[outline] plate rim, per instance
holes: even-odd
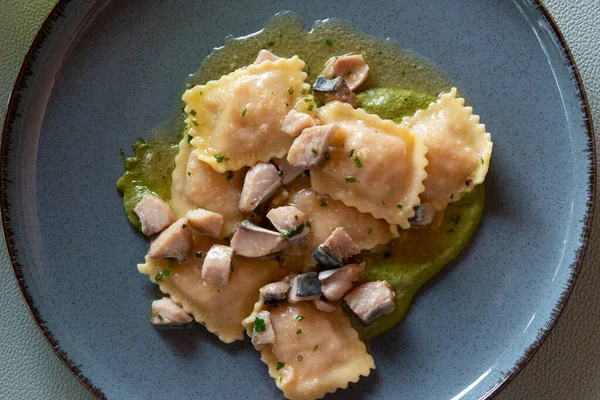
[[[25,87],[25,83],[36,58],[37,51],[42,47],[46,37],[51,33],[53,23],[64,16],[64,9],[73,0],[58,0],[41,25],[22,62],[9,97],[2,132],[0,148],[0,206],[2,226],[10,264],[20,292],[35,323],[54,352],[72,374],[88,392],[98,399],[107,399],[106,395],[87,378],[78,367],[61,348],[51,331],[47,328],[39,313],[29,292],[19,264],[9,228],[8,204],[5,192],[8,180],[6,174],[8,144],[13,122],[20,102],[18,93]],[[587,173],[589,178],[586,207],[580,244],[576,252],[575,260],[571,267],[571,272],[565,287],[553,309],[548,321],[521,357],[488,392],[483,395],[479,400],[489,400],[497,396],[524,368],[528,364],[547,338],[559,319],[571,294],[582,267],[588,246],[592,228],[592,222],[595,210],[597,172],[596,145],[591,109],[579,70],[569,47],[555,20],[541,0],[528,0],[534,5],[550,27],[570,68],[584,116],[585,128],[588,138],[586,147],[591,162]]]

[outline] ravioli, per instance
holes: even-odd
[[[170,266],[168,260],[152,260],[147,257],[144,264],[138,264],[138,272],[149,276],[151,281],[157,284],[162,292],[169,295],[172,300],[193,316],[196,321],[205,325],[208,330],[218,336],[221,341],[228,343],[238,340],[243,340],[243,328],[241,321],[252,311],[253,305],[259,298],[259,289],[266,284],[279,280],[285,276],[287,271],[279,267],[278,262],[272,259],[251,259],[239,256],[235,256],[232,262],[232,268],[227,285],[222,288],[204,281],[201,277],[201,270],[204,257],[198,258],[193,258],[182,264]],[[215,241],[211,241],[205,238],[196,237],[195,244],[196,250],[205,253]],[[168,276],[164,277],[165,270],[169,271]]]
[[[312,302],[303,302],[293,305],[285,303],[272,307],[265,306],[261,301],[255,305],[253,314],[243,321],[249,335],[251,335],[256,313],[264,309],[268,309],[275,334],[275,343],[266,345],[261,351],[261,359],[268,367],[269,373],[286,398],[294,400],[309,400],[321,398],[325,395],[347,387],[349,382],[357,382],[361,376],[368,376],[371,369],[375,369],[375,362],[352,326],[349,318],[341,309],[339,305],[335,304],[336,310],[330,313],[318,310]]]
[[[386,244],[399,235],[397,226],[388,224],[385,220],[375,218],[370,214],[362,213],[355,208],[346,206],[340,201],[322,196],[309,189],[303,189],[290,196],[289,203],[294,205],[304,212],[311,225],[308,238],[305,242],[301,242],[299,246],[294,246],[284,254],[283,263],[286,268],[296,271],[315,269],[317,263],[312,254],[330,235],[335,228],[342,226],[361,250],[369,250],[378,245]]]
[[[323,124],[338,123],[341,127],[332,141],[330,149],[330,158],[322,167],[311,172],[311,184],[314,190],[322,194],[327,194],[349,206],[356,207],[360,212],[372,214],[376,218],[381,218],[392,224],[397,224],[406,229],[410,227],[408,219],[414,216],[413,207],[420,204],[419,194],[424,190],[423,181],[427,176],[425,169],[427,162],[425,155],[427,151],[422,135],[414,135],[409,128],[400,126],[389,120],[383,120],[378,116],[336,101],[327,104],[319,110],[317,115]]]
[[[187,211],[197,208],[203,208],[221,214],[224,218],[224,224],[220,237],[227,237],[241,222],[245,218],[238,208],[239,200],[243,185],[246,169],[227,174],[217,172],[207,164],[199,160],[195,155],[185,137],[179,144],[180,149],[175,161],[175,168],[172,175],[171,198],[169,203],[177,218],[183,218]]]
[[[431,202],[436,210],[443,210],[449,203],[458,201],[463,193],[471,190],[477,185],[483,182],[487,173],[493,145],[491,141],[491,135],[486,132],[485,125],[479,123],[480,119],[478,115],[474,115],[472,107],[465,107],[465,99],[456,97],[458,89],[452,88],[450,92],[442,94],[436,102],[430,104],[426,110],[419,110],[413,116],[403,118],[402,125],[410,129],[417,134],[424,137],[428,149],[427,158],[429,162],[426,168],[428,178],[424,181],[425,191],[420,195],[423,202]]]
[[[252,166],[258,162],[267,162],[271,159],[284,157],[294,139],[280,129],[286,115],[309,88],[304,82],[308,76],[302,70],[306,64],[296,56],[288,59],[282,58],[275,61],[268,60],[239,69],[217,80],[193,87],[185,92],[182,98],[185,103],[186,121],[198,159],[208,164],[218,172],[236,171],[246,166]]]

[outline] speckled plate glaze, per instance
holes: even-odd
[[[595,179],[593,136],[585,95],[568,49],[547,12],[535,1],[430,0],[321,2],[267,1],[120,0],[116,1],[60,1],[37,37],[21,71],[9,107],[2,143],[2,217],[14,270],[34,318],[66,364],[95,396],[119,399],[186,398],[282,398],[248,341],[225,346],[202,328],[164,332],[148,324],[148,308],[155,289],[134,267],[146,251],[147,242],[128,225],[114,181],[124,171],[118,148],[125,148],[170,116],[183,88],[183,78],[195,69],[213,47],[221,45],[227,34],[244,35],[259,30],[271,15],[285,9],[296,10],[309,26],[314,20],[342,16],[370,34],[393,38],[441,66],[464,90],[494,137],[494,155],[487,185],[487,209],[477,234],[462,255],[421,291],[404,323],[369,344],[378,370],[330,399],[461,399],[490,398],[523,367],[547,335],[570,293],[588,238]]]

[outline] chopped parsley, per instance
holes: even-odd
[[[363,166],[363,165],[359,157],[357,155],[354,159],[354,162],[357,167],[358,168],[362,168]]]
[[[305,89],[307,88],[302,88],[300,92],[301,94],[305,94],[307,90]]]
[[[391,257],[392,253],[391,255],[391,251],[387,251],[385,252],[384,252],[383,256],[385,257],[383,258],[387,258]]]
[[[308,110],[308,111],[312,111],[314,109],[314,105],[313,104],[309,105]]]
[[[312,99],[310,98],[306,98],[305,97],[304,102],[308,103],[312,101]]]
[[[304,316],[299,315],[295,317],[295,320],[300,321],[302,321],[304,318]]]
[[[351,149],[353,150],[350,150],[347,154],[348,157],[352,157],[352,156],[354,153],[355,149]]]
[[[256,332],[264,332],[266,328],[264,319],[260,318],[261,317],[256,317],[254,323],[254,325],[253,330]]]
[[[313,347],[313,351],[314,351],[318,350],[319,346],[318,344]]]
[[[157,318],[158,317],[160,321],[164,321],[164,319],[161,314],[157,314]]]
[[[302,330],[301,329],[297,329],[296,334],[302,334]]]
[[[170,272],[168,269],[164,269],[166,270],[163,270],[154,277],[155,281],[162,281],[169,277],[170,276]]]
[[[306,225],[309,229],[310,228],[312,227],[311,223],[308,221],[307,220]]]
[[[484,164],[484,160],[480,155],[480,161],[482,165]]]
[[[311,152],[316,155],[318,154],[318,151],[314,148],[313,149],[312,147]]]
[[[191,172],[187,172],[187,175],[190,176],[191,176]]]
[[[231,171],[227,171],[226,177],[227,175],[227,180],[231,180],[233,177],[233,172]]]
[[[292,95],[294,92],[293,88],[291,87],[290,87],[287,89],[289,94]]]
[[[285,366],[285,363],[281,362],[278,362],[277,365],[276,369],[279,370]]]
[[[324,156],[325,160],[329,160],[330,158],[330,154],[329,152],[325,152]]]
[[[395,206],[399,209],[402,209],[403,208],[402,204],[399,203]]]
[[[320,205],[322,207],[326,207],[327,205],[327,203],[323,200],[321,200]]]
[[[192,109],[190,112],[190,113],[192,116],[196,116],[196,114],[197,114],[195,110]]]
[[[373,232],[372,228],[369,228],[368,230],[368,234],[371,235]]]
[[[194,119],[193,118],[192,122],[194,126],[199,126],[198,122]]]
[[[284,237],[289,238],[296,236],[302,233],[302,232],[304,228],[304,224],[300,224],[297,228],[289,231],[286,231],[283,235]]]
[[[327,46],[331,46],[333,45],[333,41],[329,40],[331,39],[327,39],[326,38],[325,43]]]
[[[187,224],[182,224],[182,228],[184,229],[187,228]]]
[[[356,177],[350,176],[346,177],[345,178],[345,183],[355,183],[357,182]]]
[[[244,117],[246,115],[247,111],[247,107],[245,107],[242,112],[241,115],[241,117]]]
[[[298,220],[298,215],[296,215],[294,216],[295,220]]]
[[[199,251],[196,251],[195,253],[195,257],[198,259],[199,258],[201,258],[203,253]]]
[[[194,137],[188,134],[187,136],[187,140],[189,144],[192,140],[193,138]]]
[[[227,161],[230,159],[226,157],[221,155],[218,153],[216,153],[215,156],[214,156],[217,162],[218,163],[222,163],[223,161]]]

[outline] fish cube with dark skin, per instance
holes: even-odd
[[[162,231],[172,224],[176,219],[174,214],[169,205],[156,195],[145,195],[136,205],[133,211],[139,218],[143,234],[149,237],[154,235]]]
[[[176,258],[180,263],[187,260],[192,249],[192,230],[186,217],[175,221],[175,222],[160,234],[151,242],[148,256],[152,259]]]
[[[307,236],[309,232],[309,228],[306,227],[306,216],[301,210],[294,206],[284,206],[272,209],[267,213],[267,217],[271,222],[275,228],[287,238],[293,241],[299,241]]]
[[[268,304],[276,304],[285,301],[287,297],[287,294],[290,288],[290,283],[283,281],[268,284],[261,288],[259,291],[263,303]]]
[[[361,274],[364,270],[364,264],[350,264],[337,269],[323,271],[319,273],[319,278],[323,295],[327,300],[334,301],[338,301],[347,293],[351,290],[355,282],[359,280]]]
[[[186,213],[186,218],[188,219],[194,234],[209,236],[215,238],[219,237],[221,231],[224,223],[223,215],[200,208],[199,209],[191,210]]]
[[[375,281],[366,283],[356,287],[344,297],[344,299],[349,308],[353,311],[360,320],[362,324],[367,325],[371,323],[377,319],[394,311],[395,307],[395,293],[392,289],[390,284],[386,281]]]
[[[251,213],[258,206],[273,195],[281,186],[282,182],[277,168],[272,163],[259,163],[250,168],[246,175],[239,202],[239,209],[242,213],[247,214]]]
[[[231,240],[231,246],[235,253],[242,256],[255,258],[265,256],[276,253],[284,249],[288,244],[284,236],[278,232],[271,231],[260,227],[247,220],[243,221]]]
[[[231,264],[233,255],[233,251],[230,247],[222,245],[213,245],[209,250],[204,258],[201,275],[203,279],[209,283],[223,288],[228,282],[231,269]]]
[[[333,124],[316,126],[309,128],[303,130],[302,134],[295,139],[290,148],[288,153],[287,160],[290,165],[306,169],[318,168],[325,160],[325,155],[328,150],[331,141],[340,128],[339,124]]]
[[[303,301],[310,301],[318,299],[322,294],[320,281],[319,281],[317,272],[311,272],[298,275],[292,279],[289,297],[289,301],[293,303]]]
[[[151,306],[152,310],[151,319],[151,323],[155,325],[167,325],[171,326],[176,325],[182,325],[187,324],[193,321],[192,316],[186,312],[168,297],[164,297],[161,299],[153,301]]]
[[[281,158],[272,160],[273,164],[277,167],[280,173],[281,179],[284,186],[288,184],[303,174],[306,168],[299,167],[295,167],[289,164],[286,157]]]
[[[281,130],[289,135],[294,138],[300,135],[304,129],[315,126],[316,124],[315,120],[309,115],[305,113],[299,112],[295,110],[291,110],[285,117],[281,127]]]
[[[415,213],[414,217],[409,219],[410,225],[420,225],[422,226],[430,224],[432,222],[435,212],[431,203],[424,203],[414,207]]]
[[[252,343],[256,349],[260,351],[262,349],[268,344],[273,344],[275,341],[275,336],[271,321],[269,312],[264,310],[256,313],[251,339]]]
[[[356,108],[358,104],[358,99],[354,93],[350,89],[342,77],[337,77],[333,79],[328,79],[322,76],[319,76],[314,83],[313,88],[314,96],[316,97],[325,103],[336,100],[349,104],[353,107]]]
[[[329,78],[342,77],[351,91],[354,91],[366,81],[369,71],[369,67],[362,55],[353,54],[329,58],[321,75]]]
[[[360,249],[342,227],[338,227],[333,232],[326,240],[323,244],[321,244],[313,254],[313,258],[326,269],[336,268],[344,265],[349,258],[360,253]]]

